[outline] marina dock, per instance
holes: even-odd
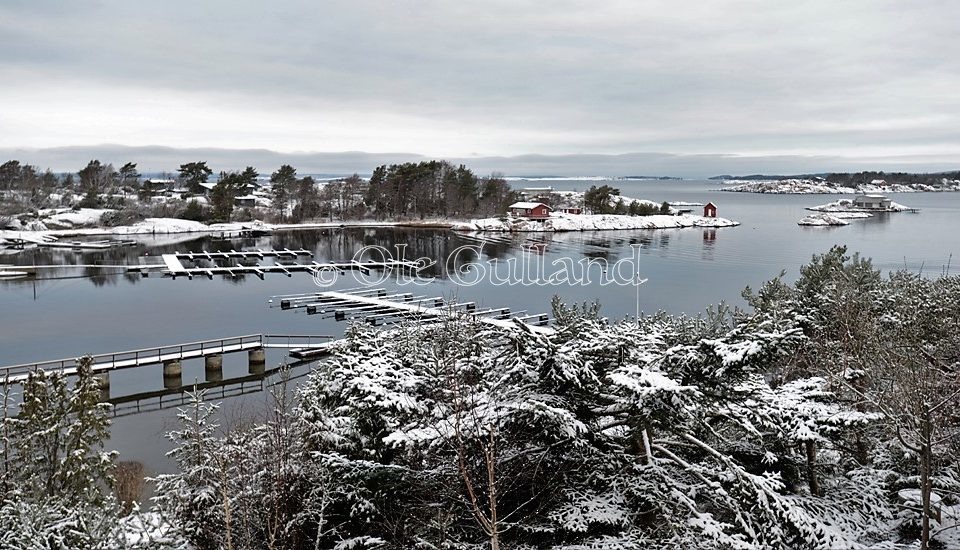
[[[215,274],[234,278],[243,275],[254,275],[262,280],[267,273],[281,273],[289,277],[296,272],[316,273],[322,271],[332,271],[343,272],[354,270],[368,273],[372,270],[389,269],[416,269],[420,266],[417,262],[398,260],[362,262],[358,261],[321,263],[316,261],[285,263],[281,263],[278,259],[285,258],[295,260],[302,256],[312,257],[313,253],[306,250],[269,250],[214,252],[185,253],[163,254],[162,258],[165,268],[163,275],[173,278],[184,277],[191,279],[196,276],[206,277],[212,280]],[[199,261],[262,260],[266,258],[275,258],[274,263],[269,265],[257,263],[253,265],[244,265],[239,262],[232,266],[185,267],[184,261],[192,263]]]
[[[495,307],[480,309],[474,301],[464,302],[449,301],[439,296],[418,296],[411,293],[392,293],[382,288],[366,288],[341,291],[326,291],[291,295],[273,296],[268,302],[272,308],[277,303],[282,310],[305,311],[307,315],[319,315],[324,318],[332,318],[338,321],[352,320],[366,322],[375,326],[395,325],[407,321],[414,321],[422,323],[437,322],[449,319],[469,319],[482,323],[503,328],[511,327],[521,323],[532,331],[547,334],[553,333],[554,329],[548,325],[552,320],[547,313],[529,313],[525,311],[513,311],[506,307]],[[323,353],[320,349],[291,350],[290,355],[299,359],[311,358],[317,353]]]

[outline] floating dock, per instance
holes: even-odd
[[[419,296],[412,293],[393,292],[380,288],[366,288],[343,291],[329,291],[271,297],[269,304],[273,307],[278,303],[283,310],[305,311],[307,315],[319,315],[324,318],[332,318],[338,321],[355,320],[378,326],[394,325],[405,321],[428,322],[438,322],[449,319],[464,318],[502,328],[513,327],[519,322],[534,332],[549,334],[555,330],[548,325],[552,320],[547,313],[529,314],[526,310],[514,311],[507,307],[479,308],[475,302],[462,302],[448,301],[439,296]],[[300,359],[309,359],[327,350],[319,349],[291,349],[290,356]]]
[[[128,246],[134,246],[139,243],[134,240],[102,240],[100,241],[62,241],[40,242],[35,244],[40,247],[79,250],[100,250]]]
[[[172,278],[183,277],[190,279],[196,276],[206,277],[212,280],[215,274],[234,278],[244,275],[254,275],[263,280],[266,273],[281,273],[289,277],[296,272],[304,272],[315,273],[323,271],[336,271],[341,272],[356,270],[366,273],[376,269],[416,269],[421,266],[416,262],[399,260],[358,262],[360,261],[322,263],[315,261],[304,263],[297,261],[290,263],[280,263],[281,258],[296,260],[302,256],[313,257],[313,252],[306,250],[258,250],[251,251],[239,251],[179,253],[161,255],[165,268],[163,274]],[[267,258],[275,258],[274,264],[265,265],[258,263],[254,265],[244,265],[239,262],[232,266],[186,267],[182,262],[246,260],[261,260]]]

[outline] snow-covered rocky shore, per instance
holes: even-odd
[[[82,227],[71,229],[47,229],[45,222],[37,222],[18,229],[0,230],[0,242],[11,239],[17,239],[29,242],[50,242],[62,237],[86,236],[125,235],[145,235],[208,232],[232,232],[262,229],[269,230],[272,226],[258,221],[242,223],[205,224],[200,222],[173,218],[149,218],[131,225],[111,227]]]
[[[778,194],[842,194],[865,193],[895,193],[960,191],[960,181],[952,180],[943,180],[939,186],[934,186],[923,184],[906,184],[888,183],[878,179],[868,184],[862,184],[855,187],[847,187],[829,183],[822,180],[792,179],[783,180],[746,181],[738,180],[725,180],[719,191],[736,192]]]
[[[696,227],[725,227],[738,226],[739,222],[721,218],[714,218],[691,215],[660,215],[640,216],[573,214],[555,213],[542,222],[518,217],[512,217],[477,219],[453,224],[452,229],[459,231],[539,232],[657,229]]]
[[[85,209],[71,215],[65,213],[24,223],[15,219],[10,222],[9,229],[0,230],[0,245],[7,241],[20,240],[30,243],[39,243],[50,242],[66,237],[104,236],[119,235],[136,237],[175,234],[202,233],[233,233],[243,231],[263,231],[332,228],[339,227],[383,227],[403,225],[403,222],[364,221],[352,222],[321,222],[297,224],[270,224],[259,221],[206,224],[201,222],[174,218],[149,218],[133,224],[110,227],[90,227],[86,225],[97,223],[99,216],[94,220],[94,212],[84,212]],[[416,222],[409,225],[428,225],[428,222]],[[442,223],[437,226],[447,227],[450,223]],[[56,223],[48,223],[50,219],[55,219]]]
[[[843,226],[850,225],[848,219],[853,219],[868,218],[872,216],[867,213],[835,213],[831,214],[825,213],[807,215],[798,221],[798,225],[805,226]]]

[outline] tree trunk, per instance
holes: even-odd
[[[921,550],[928,550],[930,542],[931,494],[932,489],[931,478],[931,456],[932,452],[931,443],[931,429],[929,415],[925,414],[922,420],[921,471],[922,522],[921,523],[922,530],[921,539]]]
[[[492,429],[490,432],[488,447],[485,451],[485,459],[487,471],[487,475],[490,522],[490,534],[491,550],[500,550],[498,515],[498,501],[496,473],[495,449],[496,441]]]
[[[816,471],[816,448],[814,440],[807,440],[804,442],[806,454],[806,461],[808,484],[810,492],[814,496],[821,496],[821,491]]]

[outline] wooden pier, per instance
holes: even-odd
[[[289,350],[291,356],[295,352],[313,351],[319,356],[330,350],[329,343],[333,337],[328,335],[273,335],[254,334],[164,346],[92,355],[93,362],[92,371],[101,378],[102,386],[109,387],[109,371],[154,365],[162,365],[165,385],[179,387],[183,360],[204,358],[208,379],[222,379],[222,355],[247,351],[251,374],[262,373],[265,367],[265,349],[276,348]],[[78,367],[77,358],[69,358],[0,367],[0,382],[5,384],[22,383],[33,373],[39,371],[52,371],[75,376]]]
[[[38,247],[78,250],[100,250],[128,246],[134,246],[139,243],[134,240],[100,240],[98,241],[58,241],[42,242],[36,243]]]

